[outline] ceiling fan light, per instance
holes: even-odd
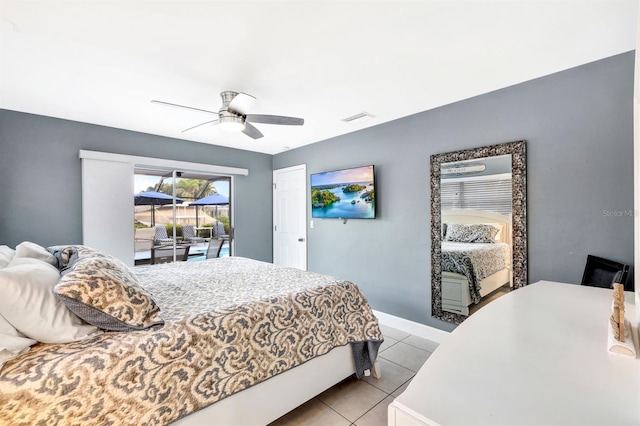
[[[245,129],[245,123],[243,117],[220,117],[219,124],[220,128],[226,131],[230,131],[239,132]]]

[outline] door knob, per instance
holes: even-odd
[[[303,238],[298,238],[299,243],[300,242],[304,242],[305,239]]]

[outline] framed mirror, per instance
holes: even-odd
[[[527,285],[526,165],[526,143],[523,140],[434,155],[430,156],[431,212],[431,234],[432,248],[431,257],[432,317],[459,324],[478,308],[503,293]]]

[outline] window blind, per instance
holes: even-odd
[[[455,181],[448,181],[444,179],[441,184],[441,209],[470,209],[491,211],[496,213],[509,214],[512,212],[512,179],[460,181],[456,179]]]

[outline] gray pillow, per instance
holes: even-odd
[[[159,317],[159,308],[151,296],[139,283],[133,272],[121,261],[109,255],[86,247],[76,246],[73,253],[69,253],[68,259],[78,258],[60,279],[54,290],[55,295],[62,300],[70,310],[85,321],[102,329],[116,331],[141,330],[164,322]]]

